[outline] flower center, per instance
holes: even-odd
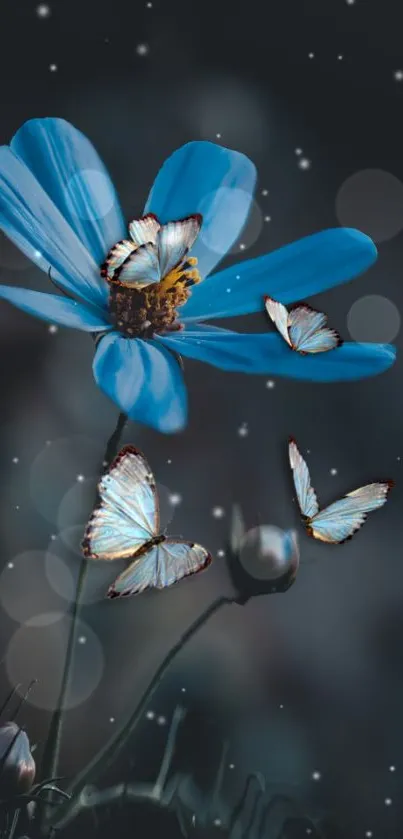
[[[177,331],[183,327],[178,320],[177,309],[185,303],[191,294],[190,288],[201,280],[199,272],[194,268],[197,263],[197,258],[191,257],[171,271],[159,282],[140,287],[129,287],[117,282],[110,281],[109,308],[112,321],[116,329],[128,338],[138,337],[149,338],[154,334],[166,331]]]

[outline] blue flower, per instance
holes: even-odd
[[[140,221],[134,223],[133,239],[122,216],[118,198],[105,167],[89,140],[66,121],[53,118],[29,120],[14,136],[9,147],[0,147],[0,226],[9,238],[44,271],[51,269],[51,277],[65,296],[0,285],[0,296],[29,313],[56,324],[99,334],[92,368],[97,385],[130,417],[168,434],[184,428],[187,416],[186,389],[175,353],[203,361],[225,370],[285,376],[316,381],[352,380],[374,375],[390,368],[396,355],[393,347],[385,345],[346,344],[330,352],[306,358],[290,350],[278,333],[240,334],[200,322],[263,310],[263,296],[268,294],[284,303],[300,300],[351,279],[369,267],[376,259],[376,247],[366,235],[354,230],[339,228],[320,232],[263,256],[211,273],[238,238],[248,216],[256,178],[255,166],[244,155],[209,142],[191,142],[178,149],[164,163],[150,192],[144,211],[156,225],[148,242]],[[171,270],[168,286],[161,267],[170,259],[163,251],[162,239],[184,257],[186,236],[195,243],[181,274]],[[143,263],[151,273],[141,289],[142,305],[132,301],[140,291],[122,284],[118,274],[124,261],[123,279],[134,282]],[[189,218],[197,225],[190,237]],[[175,306],[180,306],[180,321]]]

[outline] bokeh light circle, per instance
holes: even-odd
[[[68,182],[66,188],[66,196],[70,212],[75,216],[85,221],[92,221],[95,219],[105,218],[112,209],[115,203],[115,191],[108,176],[101,171],[94,169],[84,169],[75,173]],[[92,195],[96,195],[96,204],[88,198]]]
[[[276,580],[290,571],[293,565],[298,565],[299,559],[299,552],[298,543],[294,533],[292,543],[292,550],[287,552],[285,548],[286,544],[285,532],[276,526],[266,525],[261,526],[250,529],[243,538],[239,552],[239,561],[249,575],[258,580]]]
[[[247,251],[251,247],[257,242],[262,231],[264,223],[262,210],[257,202],[254,199],[251,204],[249,214],[245,225],[240,235],[237,240],[231,248],[229,252],[238,256],[242,256],[243,251]]]
[[[382,295],[369,295],[360,298],[354,302],[349,311],[347,318],[347,327],[351,337],[354,341],[361,342],[387,343],[394,340],[399,332],[401,320],[398,308],[392,301]]]
[[[47,613],[50,621],[57,610],[61,612],[66,606],[63,599],[55,595],[55,589],[47,584],[45,571],[46,553],[41,551],[27,551],[18,555],[3,568],[0,577],[0,603],[5,613],[14,620],[21,623],[34,619],[37,615]],[[53,551],[49,557],[52,564],[55,576],[61,576],[63,563]]]
[[[403,230],[403,183],[391,173],[378,169],[368,169],[357,172],[348,178],[339,189],[336,199],[336,214],[339,221],[342,226],[357,228],[371,237],[375,242],[380,243],[391,239]]]
[[[32,619],[19,627],[10,640],[5,657],[5,664],[9,680],[13,686],[21,685],[18,691],[22,696],[29,682],[36,678],[38,682],[29,697],[29,703],[44,710],[53,710],[57,705],[60,689],[72,617],[58,613],[48,613]],[[104,655],[100,641],[90,626],[79,620],[77,624],[75,655],[70,689],[66,698],[66,708],[74,708],[86,701],[96,689],[102,677],[104,669]]]
[[[60,438],[45,445],[32,464],[30,472],[30,490],[32,502],[37,511],[50,523],[56,524],[58,520],[60,504],[69,489],[79,483],[82,477],[87,480],[98,473],[103,455],[102,447],[94,442],[92,438],[77,435],[72,437]]]
[[[224,254],[223,241],[223,230],[221,225],[213,223],[218,209],[226,221],[226,230],[232,230],[237,228],[238,219],[242,217],[246,219],[251,205],[251,197],[249,192],[238,188],[231,188],[223,186],[212,193],[205,195],[196,209],[203,217],[203,223],[198,238],[208,250],[220,256]],[[230,243],[230,249],[242,241],[242,232],[235,242]],[[255,224],[254,230],[256,234],[255,242],[262,228]],[[256,218],[260,214],[256,210]],[[213,221],[210,223],[210,216]],[[254,243],[250,242],[249,247]]]

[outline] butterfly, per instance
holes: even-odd
[[[325,314],[318,312],[305,303],[294,305],[289,309],[269,296],[265,296],[265,308],[270,318],[290,348],[302,354],[327,352],[339,346],[343,343],[338,333],[334,330],[326,327],[327,318]]]
[[[199,234],[202,222],[202,215],[195,214],[180,220],[161,224],[154,214],[150,213],[141,218],[133,221],[129,225],[129,234],[131,238],[122,240],[111,248],[101,269],[101,275],[110,281],[131,288],[142,288],[160,281],[182,263]]]
[[[315,491],[311,485],[309,471],[306,463],[299,451],[294,438],[289,438],[289,459],[299,506],[308,534],[314,538],[327,543],[339,544],[352,537],[355,532],[362,526],[367,517],[367,513],[383,506],[386,502],[388,492],[393,485],[393,481],[371,483],[349,493],[343,498],[320,511]]]
[[[159,505],[154,476],[143,454],[133,446],[127,444],[120,452],[100,480],[98,487],[99,499],[87,525],[82,544],[83,556],[93,559],[110,560],[127,558],[133,561],[118,577],[108,591],[108,597],[120,597],[139,593],[149,588],[163,589],[177,582],[184,577],[204,570],[213,559],[207,550],[196,543],[171,539],[160,533]]]

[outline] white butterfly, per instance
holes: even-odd
[[[327,316],[313,309],[307,304],[297,304],[289,309],[269,296],[265,296],[265,305],[267,313],[283,338],[292,349],[302,354],[327,352],[341,345],[342,341],[339,335],[335,330],[325,327]]]
[[[82,544],[83,555],[88,558],[106,560],[129,558],[133,560],[127,569],[120,574],[108,591],[108,597],[126,596],[139,593],[151,587],[161,589],[171,585],[186,576],[204,570],[213,559],[207,550],[195,543],[171,539],[160,533],[159,506],[154,477],[143,454],[129,444],[122,449],[98,484],[99,500],[88,523]]]
[[[299,506],[308,534],[317,539],[329,543],[339,544],[352,537],[365,521],[368,513],[381,507],[386,503],[388,492],[393,485],[392,481],[373,483],[369,484],[349,493],[343,498],[320,511],[315,491],[311,485],[309,471],[306,463],[301,455],[293,438],[289,440],[289,459]]]
[[[112,247],[101,269],[101,275],[111,281],[127,287],[136,288],[143,288],[151,284],[159,282],[175,268],[183,262],[199,233],[203,218],[199,213],[177,221],[161,224],[156,216],[150,213],[140,219],[132,221],[129,225],[130,240],[122,240]]]

